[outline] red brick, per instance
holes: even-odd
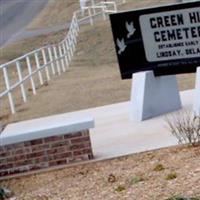
[[[65,146],[69,145],[69,141],[58,141],[60,142],[51,143],[51,146],[52,148],[57,147]]]
[[[8,151],[6,152],[0,153],[0,158],[10,156],[10,151]]]
[[[12,175],[26,172],[30,170],[29,166],[20,166],[22,167],[15,168],[8,171],[10,176],[11,175]]]
[[[53,166],[62,165],[67,163],[67,160],[65,159],[61,159],[63,160],[60,160],[49,162],[49,166]]]
[[[26,165],[32,164],[32,160],[22,160],[24,161],[15,162],[13,165],[16,167],[18,167]]]
[[[53,154],[48,154],[47,159],[47,161],[51,161],[55,160],[53,156],[55,155]]]
[[[13,155],[22,154],[24,153],[24,150],[23,149],[19,149],[17,150],[12,152]]]
[[[89,142],[79,143],[71,145],[70,148],[72,150],[80,149],[87,148],[87,147],[91,148],[91,145],[90,140]]]
[[[4,148],[6,151],[10,150],[14,150],[24,148],[24,143],[22,142],[20,143],[12,144],[4,146]]]
[[[90,148],[86,149],[84,149],[81,151],[85,154],[89,154],[92,153],[92,149]]]
[[[31,171],[38,170],[46,168],[50,167],[49,166],[49,164],[45,162],[46,163],[42,163],[34,164],[29,167]]]
[[[70,150],[72,150],[81,149],[85,147],[85,144],[83,143],[77,143],[79,144],[75,144],[70,146]]]
[[[28,164],[28,167],[26,164],[25,166],[21,166],[18,168],[20,172],[24,172],[29,171],[30,168]]]
[[[3,159],[0,158],[0,171],[0,175],[4,176],[21,173],[23,172],[43,169],[48,167],[62,165],[66,164],[69,162],[78,162],[82,160],[88,160],[93,158],[93,156],[91,148],[91,144],[89,134],[89,130],[86,130],[78,132],[64,135],[65,136],[53,136],[48,138],[40,139],[9,145],[5,148],[0,146],[0,154]],[[12,151],[4,151],[9,149]]]
[[[47,143],[54,141],[56,141],[63,140],[63,136],[53,136],[46,138],[43,140]]]
[[[4,146],[0,146],[0,153],[6,152],[5,151]]]
[[[33,165],[31,166],[30,167],[30,171],[39,170],[43,168],[44,167]]]
[[[25,160],[26,159],[26,155],[22,154],[23,155],[19,155],[11,157],[10,157],[6,159],[8,163],[11,162]]]
[[[48,144],[44,144],[42,145],[36,145],[31,147],[32,152],[35,152],[43,150],[49,149],[50,145]]]
[[[21,149],[13,150],[12,153],[13,155],[26,154],[31,152],[30,148],[23,148]]]
[[[8,163],[7,160],[7,158],[0,158],[0,164],[3,164]]]
[[[36,152],[25,155],[27,156],[27,159],[30,159],[43,156],[45,155],[45,151],[39,151],[41,152]]]
[[[9,173],[9,175],[13,175],[18,174],[21,172],[19,169],[13,169],[8,171]]]
[[[55,166],[57,166],[57,161],[50,161],[49,164],[50,167]]]
[[[91,143],[89,140],[88,142],[86,142],[84,143],[84,147],[87,148],[87,147],[92,148]]]
[[[24,142],[24,146],[27,146],[25,147],[30,146],[43,144],[43,139],[35,139],[37,140],[33,140]]]
[[[75,156],[83,154],[88,154],[92,153],[92,151],[89,147],[88,149],[84,149],[73,151],[73,155]]]
[[[13,164],[11,162],[10,164],[6,164],[0,165],[0,169],[5,170],[5,169],[9,169],[13,167]]]
[[[10,174],[9,173],[8,171],[0,171],[0,177],[6,176]]]
[[[76,132],[72,133],[64,135],[65,140],[66,139],[70,139],[72,138],[81,137],[82,136],[82,132]]]
[[[31,141],[25,141],[24,144],[25,147],[30,147],[31,145]]]
[[[73,155],[75,156],[83,154],[82,150],[75,150],[77,151],[73,151]]]
[[[31,143],[31,145],[36,145],[43,144],[43,139],[36,139],[38,140],[33,140],[29,143]]]
[[[41,157],[33,159],[32,162],[32,163],[36,163],[37,165],[37,163],[46,162],[49,160],[47,156],[43,157]]]
[[[88,141],[90,141],[90,137],[88,136],[83,136],[85,137],[81,137],[76,139],[72,139],[71,142],[72,144],[85,142]]]
[[[72,153],[70,152],[65,152],[67,153],[57,154],[52,157],[55,159],[55,160],[65,158],[71,157],[72,155]]]
[[[61,153],[65,152],[65,147],[59,147],[61,148],[56,148],[47,150],[47,154],[54,154]]]

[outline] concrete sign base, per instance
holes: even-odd
[[[196,77],[196,82],[195,93],[194,100],[194,104],[193,108],[195,116],[199,116],[200,118],[200,67],[197,68]]]
[[[143,120],[155,117],[159,115],[165,114],[169,112],[172,112],[181,108],[181,104],[176,77],[174,75],[166,76],[155,77],[153,71],[144,71],[146,72],[141,72],[133,74],[132,79],[132,89],[131,93],[130,112],[130,116],[131,120],[138,121],[143,121]]]

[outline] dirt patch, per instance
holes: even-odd
[[[0,186],[5,186],[9,188],[13,191],[18,200],[47,200],[56,200],[61,199],[80,200],[84,199],[89,200],[95,199],[102,200],[104,199],[109,200],[114,199],[125,200],[163,200],[172,196],[172,195],[191,196],[200,196],[200,192],[199,188],[200,182],[200,170],[199,166],[200,158],[200,147],[193,148],[179,147],[175,147],[127,156],[115,159],[73,167],[69,167],[64,169],[10,180],[1,182]]]

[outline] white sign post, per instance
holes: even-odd
[[[194,102],[194,106],[193,108],[195,116],[196,116],[200,117],[200,67],[197,68],[196,77],[196,84],[195,91]]]
[[[177,81],[175,75],[165,76],[155,77],[153,71],[144,71],[146,72],[141,72],[133,74],[132,81],[131,99],[130,106],[130,116],[131,120],[138,121],[142,121],[160,115],[165,114],[169,112],[172,112],[181,108],[181,102],[179,94]]]
[[[131,118],[140,121],[180,109],[181,107],[181,103],[175,74],[188,73],[193,73],[200,64],[200,6],[199,2],[194,2],[192,3],[176,4],[158,7],[136,10],[110,15],[111,22],[114,41],[122,79],[128,79],[132,77],[131,106],[130,105]],[[197,88],[198,92],[197,102],[200,97],[199,92],[200,84],[198,78]],[[199,110],[200,101],[196,104]]]

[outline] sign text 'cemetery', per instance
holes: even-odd
[[[156,75],[164,75],[195,72],[196,71],[196,67],[200,65],[200,2],[194,2],[192,3],[178,4],[132,11],[114,14],[110,16],[114,40],[122,78],[131,78],[133,73],[140,71],[153,70]]]

